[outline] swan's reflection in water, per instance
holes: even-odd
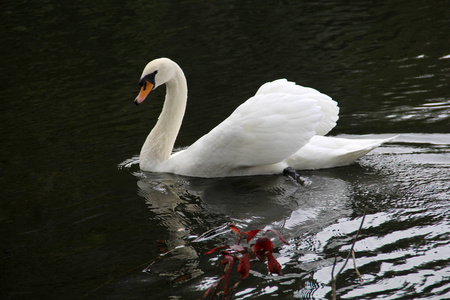
[[[349,200],[352,190],[352,179],[346,175],[348,170],[337,169],[333,171],[311,172],[307,173],[311,185],[304,187],[284,176],[267,176],[216,178],[210,179],[185,177],[176,175],[155,173],[136,173],[140,178],[138,182],[139,193],[145,200],[153,214],[153,222],[165,229],[165,239],[169,249],[177,248],[161,259],[154,262],[147,270],[160,276],[166,276],[173,280],[180,278],[191,279],[203,273],[199,266],[202,256],[205,251],[217,246],[235,243],[235,237],[227,228],[227,223],[234,222],[243,230],[262,229],[274,229],[282,232],[284,238],[288,240],[300,239],[305,233],[313,234],[342,217],[350,215],[352,211]],[[365,173],[360,166],[351,166],[353,177],[357,178],[357,173]],[[311,244],[311,250],[318,245]]]
[[[161,178],[156,180],[150,180],[142,179],[138,181],[139,194],[144,197],[150,209],[154,214],[152,222],[159,226],[163,227],[160,243],[164,244],[163,248],[168,247],[161,252],[170,251],[169,253],[160,253],[165,256],[158,260],[153,261],[145,270],[146,272],[157,275],[167,277],[171,280],[176,280],[185,276],[189,279],[197,276],[202,273],[198,267],[198,256],[197,252],[192,246],[188,244],[189,238],[193,229],[193,224],[187,214],[190,209],[198,211],[199,207],[180,197],[183,193],[178,182],[168,178],[164,179]]]

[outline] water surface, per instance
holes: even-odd
[[[274,237],[276,259],[282,264],[284,276],[269,276],[263,264],[255,264],[251,275],[238,286],[237,299],[263,299],[274,296],[284,299],[331,299],[330,275],[335,257],[341,266],[366,209],[366,220],[355,247],[357,263],[364,282],[360,284],[350,263],[337,280],[338,296],[343,299],[450,299],[449,193],[450,185],[450,75],[449,13],[447,1],[344,2],[330,1],[310,4],[291,1],[270,1],[261,3],[180,1],[122,3],[118,1],[96,2],[18,1],[5,3],[1,13],[2,58],[0,115],[1,252],[0,293],[2,299],[136,299],[201,298],[206,288],[221,275],[216,256],[203,256],[204,252],[216,246],[235,242],[235,236],[225,228],[230,220],[244,230],[260,228],[279,230],[290,245],[284,245]],[[175,147],[186,147],[218,124],[265,82],[282,77],[319,90],[339,101],[340,119],[331,135],[383,138],[400,134],[397,138],[350,166],[328,170],[302,172],[312,183],[305,188],[282,176],[205,179],[141,172],[136,163],[140,147],[160,112],[164,91],[158,88],[144,104],[136,108],[133,103],[141,70],[150,59],[166,55],[179,63],[187,76],[189,88],[188,109]],[[158,240],[165,240],[169,248],[189,244],[149,264],[158,254]],[[172,282],[181,275],[188,275],[189,279]],[[210,229],[211,235],[197,239]]]

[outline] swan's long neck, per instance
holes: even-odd
[[[183,72],[179,66],[176,66],[174,75],[166,84],[166,95],[164,105],[161,113],[155,126],[148,136],[141,150],[140,157],[140,166],[146,165],[145,169],[151,170],[157,168],[158,165],[169,159],[174,146],[175,141],[181,126],[186,107],[187,97],[187,86],[186,79]]]

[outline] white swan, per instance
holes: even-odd
[[[314,169],[335,167],[349,164],[388,140],[372,139],[348,139],[324,137],[337,123],[339,109],[336,102],[326,95],[313,89],[300,86],[283,79],[267,83],[260,87],[256,94],[238,107],[229,117],[185,150],[172,153],[173,147],[183,119],[187,100],[187,83],[182,69],[174,62],[167,58],[159,58],[148,63],[143,72],[140,80],[141,90],[135,101],[136,105],[142,103],[150,91],[166,83],[166,95],[165,102],[157,123],[148,136],[140,152],[140,168],[145,171],[174,173],[187,176],[206,177],[218,177],[282,173],[285,168],[290,167],[296,169]]]

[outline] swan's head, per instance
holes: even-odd
[[[144,69],[141,77],[139,81],[141,88],[139,95],[136,98],[134,102],[137,105],[143,102],[150,92],[152,90],[157,88],[157,87],[166,83],[175,76],[176,70],[180,68],[176,63],[171,60],[167,58],[160,58],[152,61],[148,63]]]

